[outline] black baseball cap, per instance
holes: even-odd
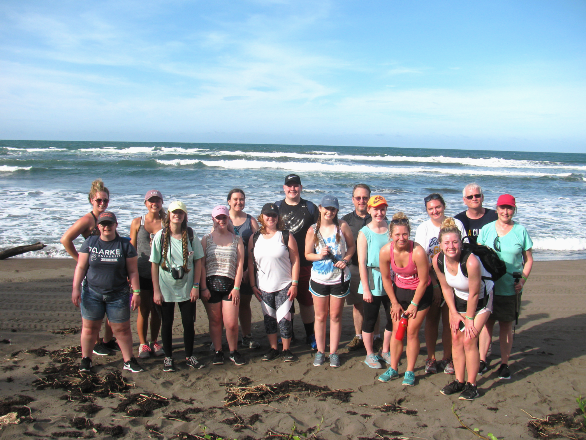
[[[290,174],[285,177],[285,182],[284,184],[288,186],[295,184],[301,185],[301,180],[299,176],[295,174]]]
[[[267,203],[262,207],[261,214],[267,215],[272,214],[277,215],[277,217],[279,213],[278,208],[275,203]]]

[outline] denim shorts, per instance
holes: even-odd
[[[81,302],[80,306],[82,317],[87,320],[94,321],[101,321],[106,315],[111,323],[123,323],[130,320],[129,292],[128,290],[109,294],[101,294],[94,291],[85,282],[82,287]]]

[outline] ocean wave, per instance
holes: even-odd
[[[163,165],[180,166],[193,165],[203,163],[201,160],[191,159],[183,159],[163,160],[157,159],[156,162]]]
[[[67,151],[67,149],[63,148],[52,147],[44,148],[24,148],[8,147],[3,147],[7,150],[14,151],[39,152],[44,152],[63,151]]]
[[[574,238],[538,238],[533,240],[533,249],[538,250],[561,251],[582,251],[586,250],[586,239]]]
[[[24,167],[14,166],[4,165],[0,165],[0,172],[13,172],[21,170],[29,170],[33,167],[32,166]]]

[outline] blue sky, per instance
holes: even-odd
[[[0,10],[0,139],[25,139],[273,143],[586,152],[586,1],[482,1],[468,2],[408,1],[306,1],[302,0],[210,1],[42,1],[2,0]]]

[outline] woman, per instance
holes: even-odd
[[[229,212],[226,206],[216,206],[212,211],[213,231],[201,240],[204,251],[201,280],[202,292],[209,296],[205,303],[208,315],[210,335],[214,346],[215,354],[213,360],[213,365],[220,365],[224,363],[224,355],[222,349],[222,326],[226,327],[226,336],[230,350],[229,359],[237,365],[245,365],[245,358],[237,351],[238,335],[238,315],[240,299],[240,286],[242,281],[244,252],[244,246],[241,238],[237,236],[228,229],[229,219]]]
[[[392,322],[390,314],[390,303],[384,288],[379,265],[379,256],[380,250],[389,240],[386,214],[388,205],[383,196],[371,196],[367,203],[367,211],[372,220],[358,232],[357,243],[357,248],[360,282],[358,293],[362,294],[363,302],[362,306],[363,312],[362,339],[367,353],[364,363],[371,368],[382,368],[379,358],[373,349],[373,333],[379,314],[381,304],[383,305],[387,318],[387,322],[384,333],[381,358],[390,363],[390,343],[392,327]]]
[[[156,312],[153,301],[153,286],[150,259],[152,240],[156,233],[162,229],[165,221],[165,212],[162,207],[164,199],[160,191],[150,189],[145,196],[144,202],[148,211],[146,215],[134,218],[131,224],[130,235],[131,242],[138,252],[138,267],[141,292],[141,301],[137,321],[137,331],[139,339],[139,358],[148,358],[152,352],[156,357],[164,354],[163,347],[157,342],[161,323],[159,314]],[[151,318],[151,344],[149,344],[147,337],[149,314]]]
[[[196,311],[196,302],[199,297],[199,281],[201,273],[203,250],[199,239],[187,225],[187,209],[184,203],[180,201],[174,201],[169,206],[163,229],[159,230],[153,238],[150,257],[151,265],[153,289],[153,299],[161,319],[164,356],[163,371],[168,372],[176,371],[173,357],[172,332],[176,302],[179,307],[182,320],[186,363],[188,367],[199,368],[199,362],[193,354],[195,315]]]
[[[415,237],[415,242],[422,246],[428,256],[430,267],[430,274],[433,287],[433,301],[428,313],[425,325],[425,338],[428,357],[425,364],[425,372],[431,374],[437,373],[438,367],[448,374],[454,374],[451,350],[451,338],[450,329],[447,324],[449,319],[449,310],[442,297],[442,292],[436,276],[433,272],[431,264],[433,256],[440,252],[440,247],[438,239],[441,224],[445,219],[445,201],[439,193],[433,193],[424,198],[424,202],[429,219],[418,226]],[[440,317],[443,323],[442,342],[444,351],[443,358],[438,366],[435,355]],[[455,220],[457,226],[460,231],[463,240],[467,235],[463,225],[459,220]]]
[[[129,241],[120,237],[117,233],[117,219],[113,213],[105,211],[98,216],[97,224],[100,235],[89,237],[80,248],[73,281],[72,301],[75,306],[81,308],[82,320],[81,342],[82,358],[79,370],[84,373],[92,370],[91,356],[104,316],[108,317],[122,353],[124,361],[124,369],[135,373],[143,370],[132,355],[132,336],[130,326],[130,315],[128,281],[129,278],[133,291],[130,305],[134,311],[140,304],[140,293],[137,266],[137,253]],[[86,282],[82,293],[81,284],[85,277]]]
[[[420,245],[408,239],[411,232],[409,220],[405,214],[399,212],[393,216],[389,229],[389,234],[392,241],[381,249],[380,254],[381,273],[384,286],[390,300],[393,331],[397,333],[402,316],[408,319],[407,334],[407,368],[404,375],[403,385],[411,386],[415,384],[414,368],[419,352],[420,345],[419,338],[419,331],[433,301],[433,289],[429,275],[429,265],[427,255]],[[389,369],[379,377],[379,381],[386,382],[398,376],[398,365],[403,349],[403,339],[391,338],[391,360]],[[391,279],[391,270],[394,274],[394,283]]]
[[[78,261],[78,253],[73,242],[80,234],[85,239],[93,235],[101,235],[97,223],[98,216],[107,209],[109,202],[109,190],[104,185],[101,179],[96,179],[92,183],[88,198],[89,201],[92,206],[92,211],[86,214],[76,221],[63,235],[60,242],[71,257]],[[93,349],[93,353],[97,355],[108,355],[120,349],[118,345],[112,337],[112,328],[106,320],[104,336],[103,342],[99,340],[99,331],[97,336],[96,343]],[[87,288],[87,284],[84,279],[82,288]]]
[[[309,289],[313,296],[315,312],[315,333],[317,348],[313,366],[321,366],[325,360],[326,334],[326,320],[329,312],[330,318],[330,367],[340,367],[340,361],[337,351],[341,334],[341,317],[345,299],[349,292],[350,271],[348,267],[351,263],[351,258],[355,250],[355,245],[351,230],[346,222],[338,220],[339,204],[337,198],[327,194],[322,199],[319,209],[319,216],[316,224],[309,228],[307,232],[305,246],[305,256],[307,260],[313,262],[311,272]]]
[[[520,310],[520,300],[523,289],[531,272],[533,263],[532,250],[533,243],[524,227],[513,221],[516,210],[516,202],[514,196],[507,194],[502,194],[497,201],[497,220],[484,226],[481,230],[478,239],[478,243],[493,248],[505,263],[507,269],[506,274],[495,282],[495,291],[493,311],[480,338],[481,359],[480,370],[481,374],[488,370],[487,356],[491,341],[494,324],[498,320],[500,330],[499,335],[501,355],[501,364],[498,371],[499,379],[510,379],[510,371],[508,364],[513,342],[513,323],[518,317]]]
[[[449,309],[449,320],[452,337],[452,350],[455,373],[455,380],[442,389],[441,393],[445,395],[460,393],[460,400],[472,400],[479,397],[476,384],[476,379],[479,367],[478,337],[492,310],[492,294],[493,284],[490,273],[486,270],[478,257],[474,254],[462,252],[462,242],[460,229],[452,218],[448,218],[443,221],[439,235],[439,239],[442,252],[434,257],[433,266],[439,280],[446,303]],[[466,274],[463,273],[463,264],[466,269]],[[466,371],[468,380],[464,382]]]
[[[262,305],[265,328],[269,340],[270,350],[262,357],[262,361],[270,361],[282,355],[284,362],[293,362],[295,357],[290,350],[292,331],[292,315],[290,311],[297,293],[299,279],[300,263],[296,240],[284,228],[283,223],[279,216],[278,207],[273,203],[268,203],[263,206],[259,219],[261,229],[249,239],[248,249],[250,250],[248,272],[251,286],[255,295]],[[283,347],[283,353],[278,352],[277,330],[280,330]]]
[[[227,201],[230,208],[229,215],[234,229],[234,233],[242,238],[244,246],[244,259],[243,266],[244,270],[240,294],[239,318],[243,336],[241,342],[244,347],[254,349],[259,348],[260,344],[252,338],[252,327],[251,322],[252,316],[250,303],[253,293],[249,280],[248,267],[248,246],[250,238],[259,228],[257,221],[250,215],[245,213],[243,210],[245,206],[245,194],[243,190],[236,188],[228,192]]]

